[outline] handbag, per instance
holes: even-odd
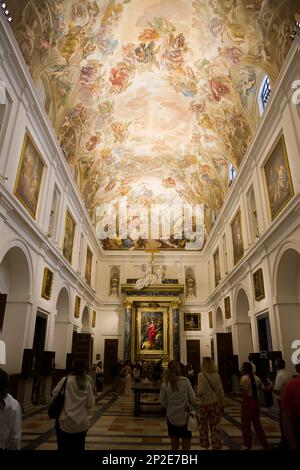
[[[223,407],[221,405],[217,394],[215,388],[214,388],[206,374],[205,373],[203,374],[211,388],[216,396],[218,405],[220,410],[221,413],[223,411]]]
[[[64,405],[65,397],[65,392],[67,380],[67,376],[58,394],[54,399],[49,406],[48,411],[48,415],[50,419],[58,419],[62,411]]]
[[[193,410],[189,410],[191,411],[188,411],[188,420],[187,429],[190,431],[199,431],[201,428],[201,423],[199,413]]]
[[[189,409],[188,396],[187,388],[185,384],[186,404],[186,410],[188,414],[187,429],[190,431],[200,431],[201,426],[201,422],[199,413],[194,410]]]

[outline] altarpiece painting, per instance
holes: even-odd
[[[138,355],[167,354],[167,341],[168,315],[167,308],[163,307],[154,308],[148,307],[139,307],[137,310],[137,351]]]

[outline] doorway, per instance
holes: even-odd
[[[270,326],[269,316],[268,312],[262,315],[260,315],[257,319],[258,331],[259,347],[260,351],[265,351],[269,352],[273,350],[272,345],[271,333]]]
[[[118,339],[105,339],[104,352],[104,370],[105,376],[111,376],[111,371],[113,367],[117,362],[118,358]]]
[[[196,384],[197,382],[198,374],[200,371],[200,341],[198,340],[186,340],[187,362],[188,365],[192,365],[194,371],[195,383]]]
[[[43,360],[44,356],[43,355],[45,344],[46,333],[47,325],[47,317],[45,317],[43,313],[37,311],[33,343],[33,354],[35,361],[34,368],[37,376],[39,376],[43,366]]]
[[[231,385],[232,371],[231,369],[232,365],[233,351],[232,340],[232,336],[231,332],[229,333],[216,333],[217,349],[217,354],[218,370],[222,381],[223,387],[225,392],[231,392]]]
[[[44,351],[46,334],[47,326],[47,317],[41,312],[37,311],[33,343],[33,356],[35,361],[34,366],[34,371],[32,392],[31,399],[32,403],[35,405],[39,404],[40,400],[42,374],[44,358]]]

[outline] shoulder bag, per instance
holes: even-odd
[[[58,394],[54,399],[49,406],[48,411],[48,415],[50,419],[58,419],[63,409],[65,398],[65,392],[67,381],[67,376]]]
[[[199,413],[194,410],[191,410],[189,407],[188,395],[187,386],[188,385],[184,384],[185,389],[186,401],[186,410],[188,414],[188,416],[187,429],[192,432],[195,431],[200,431],[201,426],[201,422]]]
[[[223,412],[223,407],[221,405],[217,394],[215,389],[209,379],[205,373],[203,373],[203,374],[211,388],[215,394],[217,399],[218,404],[221,412],[222,410]]]

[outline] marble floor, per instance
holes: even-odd
[[[154,413],[155,407],[145,407],[143,411],[149,411],[139,417],[133,417],[133,396],[115,395],[110,388],[105,388],[102,394],[96,399],[96,403],[90,413],[90,426],[86,440],[86,450],[170,450],[170,442],[167,433],[166,419],[158,414]],[[23,416],[23,431],[22,450],[56,450],[56,439],[53,420],[49,420],[47,413],[47,407],[38,407]],[[240,401],[236,398],[226,398],[226,405],[225,412],[222,418],[222,433],[223,449],[238,450],[242,448],[242,443],[240,425]],[[265,430],[271,447],[276,447],[280,439],[280,432],[276,412],[262,407],[261,418],[262,424]],[[199,440],[195,432],[192,441],[192,450],[199,449]],[[260,449],[254,433],[253,435],[253,449]],[[148,398],[153,402],[153,396]]]

